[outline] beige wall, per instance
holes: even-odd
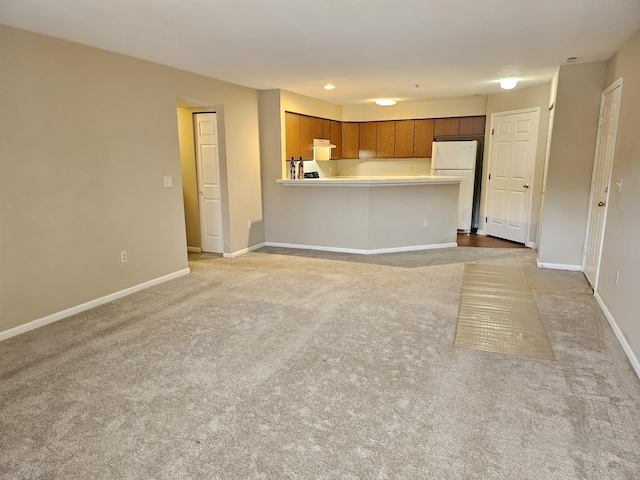
[[[487,96],[477,95],[472,97],[441,99],[418,102],[402,102],[392,106],[382,107],[373,103],[361,106],[344,106],[342,121],[367,121],[424,118],[435,118],[459,116],[465,116],[484,115],[487,107]]]
[[[485,136],[485,144],[483,170],[483,180],[480,211],[480,230],[484,229],[484,212],[489,169],[491,140],[491,116],[496,113],[536,107],[540,109],[538,129],[538,137],[532,191],[531,227],[529,232],[528,245],[533,246],[536,242],[540,202],[542,187],[542,177],[549,119],[549,110],[550,82],[535,86],[503,92],[488,97],[486,113],[487,117],[487,124]]]
[[[622,97],[617,135],[610,193],[608,203],[607,218],[598,288],[598,293],[622,332],[634,353],[636,358],[640,357],[640,302],[638,298],[638,287],[640,283],[640,252],[638,240],[640,236],[640,146],[638,139],[640,120],[640,30],[610,59],[607,70],[606,87],[621,76],[623,78]],[[614,185],[622,180],[622,192]],[[619,284],[615,285],[616,272],[619,272]]]
[[[542,264],[567,268],[581,268],[593,163],[599,114],[601,93],[604,87],[606,68],[606,62],[569,65],[560,67],[556,97],[552,138],[548,165],[544,209],[541,221],[540,240],[538,261]]]
[[[193,109],[189,108],[177,107],[178,125],[178,129],[182,182],[183,200],[184,204],[187,242],[188,247],[196,248],[201,248],[201,239],[199,209],[199,203],[197,182],[193,121]]]
[[[223,120],[221,167],[226,175],[224,200],[228,214],[225,226],[225,251],[234,252],[263,241],[258,124],[258,95],[257,91],[128,57],[19,30],[0,25],[0,56],[3,60],[0,90],[2,113],[0,117],[0,221],[2,231],[0,239],[0,332],[66,309],[187,268],[186,238],[179,155],[176,98],[196,99],[200,105],[219,106]],[[163,176],[173,175],[174,188],[163,188]],[[129,262],[121,265],[119,251],[128,250]],[[247,230],[247,220],[254,220],[254,229]]]

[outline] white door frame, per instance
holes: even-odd
[[[591,186],[587,220],[581,268],[583,273],[585,270],[588,245],[587,245],[590,235],[595,182],[598,170],[597,165],[602,139],[602,126],[604,122],[602,121],[603,111],[606,96],[617,88],[622,89],[623,83],[622,77],[615,81],[602,92],[601,97],[598,131],[597,130],[596,144],[592,174]],[[617,135],[617,125],[619,118],[619,107],[616,112],[616,128],[613,134],[612,156],[608,172],[603,173],[607,176],[606,187],[607,192],[606,196],[601,230],[600,234],[595,272],[595,278],[592,287],[595,293],[597,290],[599,277],[603,243],[605,234],[611,185],[613,166],[615,159],[615,147]]]
[[[538,117],[538,124],[536,127],[536,140],[535,144],[536,150],[533,161],[531,164],[529,173],[530,183],[531,200],[529,204],[527,215],[528,218],[525,245],[530,248],[535,248],[535,244],[533,244],[529,241],[531,226],[531,215],[533,204],[533,198],[535,175],[535,171],[537,151],[537,138],[539,137],[540,107],[531,107],[527,108],[493,113],[491,115],[490,131],[493,132],[496,117],[499,116],[513,115],[525,113],[537,113]],[[490,192],[488,191],[489,183],[488,175],[490,174],[492,157],[494,146],[494,135],[491,133],[489,140],[489,156],[485,176],[484,174],[482,188],[485,193],[483,213],[484,218],[488,218],[488,203]],[[483,221],[483,230],[482,234],[487,234],[486,229],[486,223]]]

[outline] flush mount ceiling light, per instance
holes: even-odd
[[[506,78],[500,80],[500,86],[502,89],[509,90],[515,88],[518,82],[518,78]]]
[[[326,90],[332,90],[336,88],[335,85],[331,84],[327,84],[322,87]]]
[[[397,103],[395,99],[391,98],[381,98],[375,100],[375,103],[380,106],[391,106],[396,104]]]

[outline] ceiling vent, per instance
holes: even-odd
[[[579,56],[573,56],[571,57],[567,57],[566,59],[566,63],[568,64],[578,63],[581,57]]]

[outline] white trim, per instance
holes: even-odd
[[[534,242],[525,242],[525,246],[527,247],[535,250],[537,248],[537,244]]]
[[[202,251],[200,247],[192,247],[188,246],[187,249],[188,252],[197,253],[201,253]]]
[[[189,274],[191,269],[186,268],[176,272],[160,277],[96,299],[84,303],[43,317],[4,331],[0,332],[0,341],[10,338],[63,319],[70,316],[96,307],[170,280]]]
[[[235,252],[229,253],[225,253],[223,254],[223,258],[234,258],[252,251],[254,251],[265,246],[265,242],[263,242],[252,246]]]
[[[266,246],[288,248],[313,250],[333,252],[369,255],[373,254],[392,253],[448,248],[456,247],[458,246],[457,242],[438,244],[388,248],[367,250],[363,249],[357,249],[337,247],[319,246],[273,242],[266,242]]]
[[[558,270],[577,271],[582,271],[581,265],[560,264],[550,263],[543,262],[537,261],[537,266],[540,268],[554,269]]]
[[[596,292],[594,296],[610,325],[617,338],[628,358],[638,377],[640,377],[640,362],[627,341],[623,333],[617,324],[613,316],[606,306],[600,295]]]
[[[485,234],[484,230],[478,229],[476,233],[477,235],[486,236],[486,232]]]

